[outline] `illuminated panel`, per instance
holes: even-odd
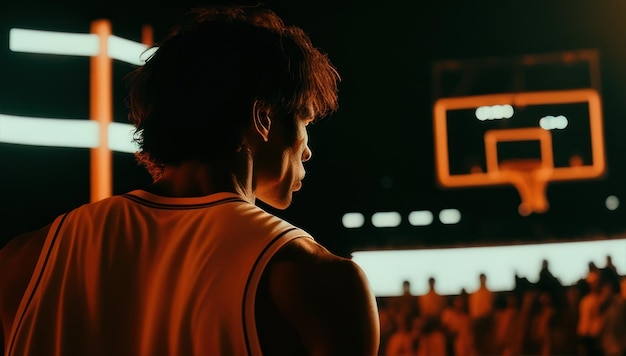
[[[363,269],[376,296],[389,296],[400,295],[402,291],[402,281],[409,280],[414,294],[426,294],[428,285],[426,280],[431,276],[436,278],[438,291],[443,294],[458,294],[463,287],[469,293],[478,288],[478,277],[481,272],[487,274],[487,286],[494,291],[508,291],[514,288],[515,274],[536,283],[543,258],[548,260],[550,270],[566,286],[574,285],[581,278],[586,276],[590,260],[600,267],[605,265],[606,256],[610,255],[620,275],[626,274],[626,239],[609,240],[486,247],[404,250],[357,251],[352,254],[353,261]]]

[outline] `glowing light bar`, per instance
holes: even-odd
[[[371,220],[372,224],[376,227],[395,227],[400,225],[402,219],[400,214],[396,212],[378,212],[373,214]]]
[[[108,37],[108,57],[132,64],[139,65],[145,64],[145,58],[141,55],[148,47],[147,45],[112,35]]]
[[[343,215],[342,219],[342,223],[345,228],[358,228],[363,226],[364,224],[365,219],[362,213],[347,213]]]
[[[566,117],[562,115],[556,116],[545,116],[540,119],[539,122],[540,127],[546,130],[561,129],[565,129],[568,125],[568,121]]]
[[[5,143],[26,145],[83,148],[93,148],[99,146],[99,125],[97,121],[92,120],[37,118],[0,114],[0,142]],[[113,122],[108,125],[108,147],[112,150],[127,153],[135,153],[138,148],[136,144],[132,142],[132,134],[134,129],[133,125]]]
[[[128,153],[132,153],[137,152],[138,148],[137,144],[132,141],[134,131],[134,127],[133,125],[114,122],[108,125],[108,146],[111,150],[115,151]]]
[[[99,54],[100,47],[99,42],[99,38],[97,34],[85,34],[35,30],[12,28],[9,33],[9,47],[11,51],[44,54],[87,56],[95,56]],[[156,48],[145,51],[150,47],[145,44],[125,39],[111,34],[107,39],[108,57],[128,63],[136,65],[141,65],[145,64],[145,60],[156,50]]]
[[[46,31],[22,29],[12,28],[9,33],[9,47],[11,51],[45,54],[72,55],[81,56],[94,56],[98,54],[99,50],[99,43],[98,36],[93,34],[88,34],[70,33]]]
[[[0,142],[28,145],[64,147],[73,147],[92,148],[99,146],[99,128],[97,122],[90,120],[55,119],[24,117],[0,114]]]
[[[427,210],[423,210],[425,211],[414,211],[410,213],[409,212],[408,220],[411,225],[416,226],[425,226],[430,225],[433,221],[434,220],[432,212]]]
[[[548,260],[550,271],[566,286],[572,286],[587,275],[589,261],[593,262],[599,267],[605,267],[606,256],[610,255],[620,275],[626,274],[626,239],[557,243],[507,246],[412,250],[397,250],[357,251],[352,254],[352,258],[364,271],[376,296],[393,296],[402,294],[402,281],[409,280],[413,294],[426,294],[428,286],[427,279],[431,276],[436,277],[437,289],[441,294],[458,294],[463,287],[468,293],[478,289],[478,275],[484,272],[487,276],[487,287],[494,291],[505,291],[514,289],[515,274],[536,283],[543,259]]]
[[[461,219],[461,214],[459,210],[455,209],[444,209],[440,211],[439,216],[439,220],[444,224],[454,224],[458,223]]]
[[[507,119],[511,118],[514,114],[514,110],[512,106],[508,104],[504,105],[482,106],[476,109],[475,114],[476,118],[481,121],[490,120],[494,120]]]

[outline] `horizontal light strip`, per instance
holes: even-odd
[[[44,54],[87,56],[94,56],[98,55],[99,49],[99,37],[94,34],[84,34],[11,28],[9,38],[9,47],[11,51]],[[146,51],[149,47],[142,43],[133,41],[112,35],[108,37],[108,56],[113,59],[136,65],[144,65],[146,60],[157,48],[152,48]]]
[[[145,58],[142,58],[142,54],[148,47],[147,45],[112,35],[108,39],[108,56],[111,58],[132,64],[139,65],[145,64]]]
[[[402,221],[402,216],[397,212],[376,212],[371,217],[372,226],[380,228],[391,227],[396,227],[400,225]],[[408,222],[413,226],[426,226],[431,224],[434,219],[433,212],[426,210],[420,211],[413,211],[408,214]],[[364,226],[364,218],[363,214],[356,212],[343,214],[342,223],[345,228],[358,228]],[[446,225],[459,223],[461,219],[461,212],[457,209],[450,208],[452,209],[444,209],[439,212],[439,220]]]
[[[128,153],[132,153],[137,152],[138,148],[137,144],[133,142],[134,125],[126,124],[114,122],[109,124],[108,129],[108,145],[111,150],[115,151]]]
[[[0,114],[0,142],[6,143],[28,145],[85,148],[92,148],[99,146],[99,125],[95,120],[80,120],[41,118],[28,117]],[[110,149],[118,152],[133,153],[137,151],[137,146],[132,141],[133,126],[129,124],[117,123],[113,122],[108,127],[109,140],[108,144]]]
[[[363,226],[365,221],[363,214],[355,212],[353,213],[347,213],[342,216],[342,223],[344,227],[349,228],[358,228]]]
[[[402,219],[400,214],[396,212],[377,212],[372,215],[371,220],[373,226],[378,227],[395,227],[401,224]]]
[[[424,210],[420,211],[413,211],[409,213],[408,220],[411,225],[416,226],[425,226],[430,225],[433,221],[434,220],[432,212],[427,210]]]
[[[0,114],[0,142],[28,145],[65,147],[94,148],[99,145],[99,128],[97,121],[87,120],[53,119],[43,118],[24,117]]]
[[[439,220],[444,224],[458,224],[461,219],[461,214],[459,210],[457,209],[444,209],[439,212]]]
[[[98,54],[99,50],[99,40],[97,35],[93,34],[84,34],[46,31],[12,28],[9,34],[9,47],[11,51],[18,52],[23,52],[47,54],[87,56],[94,56]]]
[[[443,294],[458,294],[463,287],[468,293],[478,288],[478,275],[484,272],[487,276],[487,286],[494,291],[505,291],[514,289],[515,275],[528,278],[532,282],[536,283],[543,258],[549,261],[549,270],[565,285],[573,285],[586,276],[588,269],[588,264],[591,260],[599,267],[605,267],[606,256],[610,255],[620,275],[626,274],[626,239],[505,246],[411,250],[400,250],[358,251],[353,253],[353,259],[364,271],[376,296],[393,296],[402,294],[402,281],[409,280],[413,294],[420,295],[426,293],[428,288],[427,279],[432,276],[436,278],[436,289]]]

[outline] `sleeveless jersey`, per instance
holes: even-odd
[[[265,266],[278,249],[295,238],[312,238],[306,232],[246,201],[234,193],[218,193],[203,197],[183,198],[168,198],[138,190],[79,207],[55,219],[50,229],[32,278],[20,305],[7,346],[7,355],[117,355],[261,355],[255,324],[255,299],[257,287]]]

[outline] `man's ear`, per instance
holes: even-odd
[[[261,136],[264,142],[267,142],[269,139],[269,134],[271,125],[270,110],[262,101],[256,100],[254,103],[252,113],[252,118],[256,132]]]

